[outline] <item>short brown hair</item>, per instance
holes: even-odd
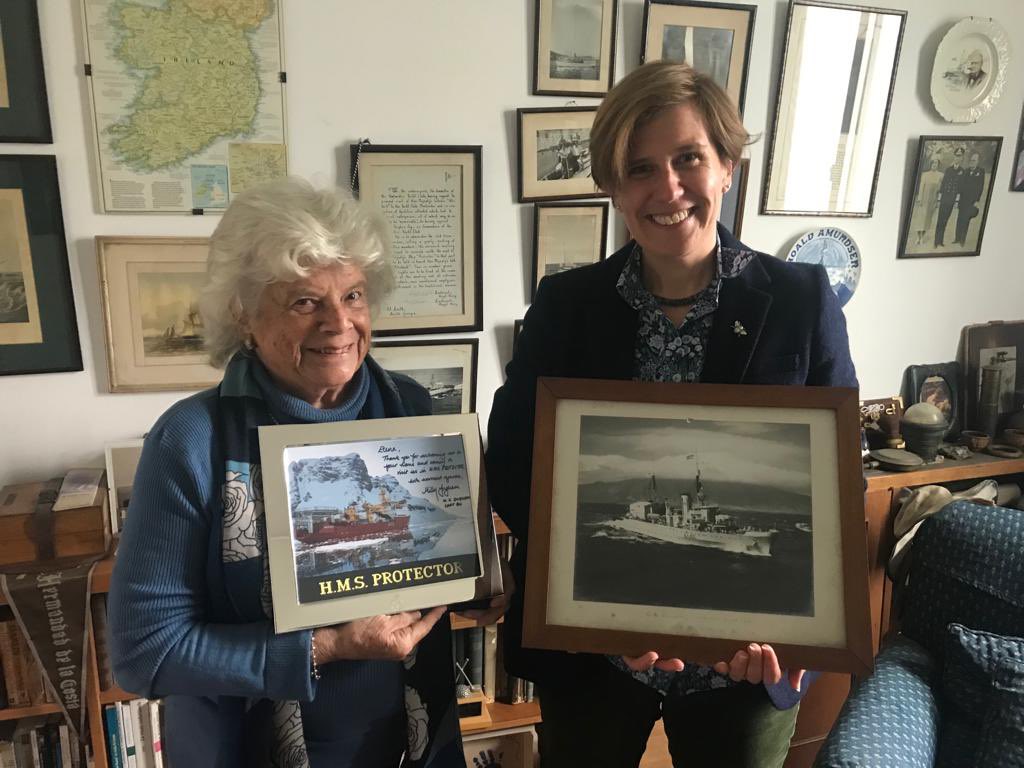
[[[624,180],[629,151],[636,131],[666,109],[689,103],[701,114],[709,137],[721,160],[738,164],[744,146],[750,142],[750,136],[744,127],[736,106],[726,92],[708,76],[698,72],[688,65],[663,61],[645,63],[620,81],[605,97],[596,114],[590,137],[591,169],[593,178],[598,187],[607,192],[614,192]]]

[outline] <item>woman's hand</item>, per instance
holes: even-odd
[[[316,660],[319,665],[338,660],[401,660],[410,654],[415,647],[430,631],[445,612],[446,606],[434,608],[425,614],[419,611],[404,612],[391,615],[379,615],[314,630],[314,643],[317,651]]]
[[[638,657],[621,656],[624,662],[631,670],[638,672],[645,672],[654,669],[669,672],[680,672],[684,669],[685,665],[683,661],[677,658],[671,658],[663,659],[654,651],[649,651]]]
[[[510,604],[512,595],[516,590],[515,580],[507,562],[502,558],[500,562],[504,592],[491,599],[489,607],[482,609],[472,609],[460,611],[460,615],[475,621],[481,626],[495,623],[498,619],[506,613]]]
[[[763,683],[774,685],[782,679],[782,670],[775,652],[771,645],[751,643],[746,649],[738,650],[730,662],[720,661],[713,665],[714,670],[720,674],[727,675],[734,681],[744,681],[756,684]],[[789,669],[788,674],[789,683],[794,690],[799,691],[805,669]]]

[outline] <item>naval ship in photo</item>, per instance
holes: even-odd
[[[625,517],[609,521],[605,524],[619,529],[655,539],[687,546],[697,546],[754,556],[771,557],[772,542],[777,530],[740,525],[733,516],[721,512],[718,504],[708,503],[698,464],[695,482],[695,494],[681,493],[677,502],[666,499],[658,500],[655,475],[651,476],[650,499],[631,502]]]
[[[361,511],[357,510],[355,503],[350,505],[342,512],[336,509],[325,519],[316,521],[307,526],[297,527],[294,536],[304,544],[311,545],[407,535],[409,527],[409,513],[401,511],[407,506],[405,499],[391,500],[385,490],[380,488],[380,504],[363,503]]]

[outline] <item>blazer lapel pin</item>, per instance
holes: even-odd
[[[734,321],[733,330],[734,334],[738,336],[747,336],[747,331],[740,321]]]

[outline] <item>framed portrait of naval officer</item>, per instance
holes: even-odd
[[[862,674],[872,667],[857,391],[849,388],[677,384],[541,378],[538,385],[524,631],[524,646],[638,656],[649,650],[703,664],[729,658],[751,640],[772,643],[783,666]]]

